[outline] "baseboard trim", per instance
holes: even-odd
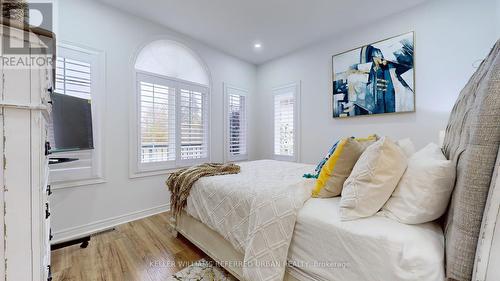
[[[53,232],[53,238],[50,244],[56,244],[67,241],[79,238],[98,232],[111,228],[115,227],[122,224],[137,220],[157,214],[168,211],[170,208],[170,204],[165,204],[159,206],[114,217],[109,218],[97,221],[83,225],[64,229],[57,231]]]

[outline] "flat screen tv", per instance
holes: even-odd
[[[91,102],[90,100],[57,93],[51,93],[52,105],[52,112],[53,128],[54,142],[52,145],[52,152],[87,150],[94,149],[92,123]]]

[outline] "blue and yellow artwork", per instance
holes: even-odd
[[[332,60],[333,76],[333,90],[332,97],[334,118],[400,112],[415,112],[414,63],[414,33],[411,32],[371,44],[333,56]]]

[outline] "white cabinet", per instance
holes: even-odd
[[[0,259],[6,262],[0,262],[0,279],[8,281],[40,281],[50,280],[50,209],[48,181],[48,171],[47,128],[50,112],[50,92],[53,86],[53,72],[49,64],[45,64],[8,66],[1,64],[0,111],[0,150],[3,155],[0,161],[0,197],[1,246]],[[44,46],[38,34],[10,27],[2,26],[2,40],[10,40],[20,46],[24,43],[28,54],[19,54],[20,58],[33,58],[45,56],[31,51],[33,47],[42,50]],[[2,57],[12,56],[2,48]],[[54,38],[49,33],[48,37]]]

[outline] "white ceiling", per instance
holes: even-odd
[[[310,44],[321,40],[333,34],[359,26],[412,7],[429,0],[381,0],[377,1],[369,0],[140,0],[99,0],[130,13],[153,21],[185,34],[242,59],[256,64],[260,64]],[[258,51],[254,50],[253,45],[257,41],[262,43],[262,49]]]

